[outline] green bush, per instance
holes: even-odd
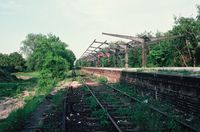
[[[96,109],[98,105],[94,97],[90,96],[86,98],[86,101],[89,105],[90,109],[95,110],[96,110]]]
[[[19,131],[20,128],[23,127],[23,124],[28,117],[29,119],[30,114],[34,111],[41,102],[42,100],[42,98],[38,97],[34,97],[32,98],[26,102],[26,104],[23,108],[17,109],[18,110],[12,112],[4,122],[0,123],[0,132],[10,132]]]
[[[109,80],[105,77],[103,76],[101,76],[97,79],[98,83],[106,84],[108,81]]]
[[[100,119],[100,124],[103,126],[108,126],[109,124],[107,113],[107,111],[100,109],[96,111],[94,111],[92,112],[92,116],[95,117],[101,118]]]

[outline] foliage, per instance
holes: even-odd
[[[0,65],[1,67],[5,67],[10,66],[9,55],[4,54],[0,54]]]
[[[76,61],[76,65],[77,67],[81,66],[92,67],[90,66],[95,66],[97,64],[94,64],[94,62],[87,61],[83,59],[84,60],[78,60]]]
[[[8,70],[2,69],[0,67],[0,82],[14,82],[18,80],[16,77],[8,72],[6,71]]]
[[[89,105],[90,109],[95,110],[96,110],[96,109],[98,105],[94,97],[90,96],[86,98],[86,101]]]
[[[17,111],[12,112],[9,116],[4,122],[0,124],[1,131],[20,131],[17,129],[21,128],[24,122],[43,100],[47,95],[49,95],[52,90],[59,80],[64,78],[65,74],[65,73],[69,68],[73,66],[73,62],[75,59],[75,57],[72,51],[66,49],[67,45],[63,42],[57,37],[52,35],[51,34],[47,36],[39,34],[40,35],[37,35],[31,34],[27,36],[27,39],[22,42],[24,46],[20,49],[27,55],[28,59],[27,64],[29,69],[31,70],[35,70],[39,71],[39,79],[37,87],[35,91],[35,95],[31,95],[25,98],[26,103],[24,107],[16,110]],[[13,60],[13,64],[12,65],[16,63],[18,63],[14,61],[19,61],[19,56],[15,53],[10,55],[11,57],[10,61],[11,60]],[[23,90],[22,87],[17,85],[13,86],[11,84],[11,89],[17,88],[16,92],[19,92]],[[6,60],[4,57],[2,60]]]
[[[93,117],[98,117],[100,120],[100,124],[103,126],[108,126],[109,124],[107,113],[107,111],[100,109],[96,111],[93,111],[92,114]]]
[[[52,103],[52,109],[47,111],[46,114],[47,115],[46,118],[39,126],[40,131],[44,131],[44,132],[52,130],[57,132],[62,131],[61,123],[63,119],[62,117],[62,113],[64,112],[63,106],[63,102],[64,96],[67,90],[65,89],[60,89],[54,96],[53,94]]]
[[[104,84],[108,82],[108,79],[106,77],[102,76],[101,76],[97,79],[98,83],[100,83]]]
[[[164,128],[163,125],[161,118],[161,117],[162,116],[157,113],[151,111],[147,106],[148,105],[139,102],[135,102],[134,105],[135,106],[130,106],[126,108],[120,108],[116,110],[116,113],[122,116],[126,116],[129,117],[130,120],[139,126],[140,126],[140,131],[152,131],[152,132],[156,131],[160,131]],[[117,86],[121,88],[119,89],[123,89],[123,91],[127,91],[125,92],[131,94],[131,93],[126,86],[125,89],[119,85]]]
[[[175,18],[175,24],[177,24],[173,27],[172,31],[169,31],[170,34],[174,35],[178,35],[180,34],[184,36],[179,39],[180,40],[174,39],[176,40],[172,40],[172,43],[176,43],[177,44],[175,47],[179,53],[179,56],[183,58],[181,58],[185,66],[195,66],[197,62],[198,63],[199,63],[197,58],[197,54],[199,54],[197,51],[198,48],[200,48],[196,46],[198,46],[198,41],[199,41],[197,37],[196,36],[200,34],[200,25],[199,21],[194,18],[187,18],[181,17],[179,18]]]
[[[177,38],[176,38],[165,40],[150,46],[147,46],[147,56],[148,60],[147,65],[149,67],[166,67],[195,66],[199,66],[200,64],[200,37],[197,36],[200,35],[200,5],[197,5],[197,16],[195,17],[175,17],[174,22],[172,29],[164,33],[159,32],[155,33],[155,35],[151,32],[146,31],[137,35],[139,37],[141,37],[148,41],[150,37],[162,37],[177,36]],[[108,60],[105,56],[105,58],[101,58],[101,66],[106,67],[124,67],[124,54],[122,54],[118,55],[118,54],[107,51],[107,52],[111,53],[110,62],[109,66],[108,64]],[[141,56],[142,51],[140,47],[136,47],[134,48],[130,48],[129,51],[129,66],[132,67],[141,67],[142,54]],[[94,63],[90,62],[86,62],[84,59],[84,63],[78,63],[78,66],[94,66]],[[115,48],[117,47],[112,47],[113,42],[109,44],[111,48]],[[76,62],[80,62],[80,59],[79,61]]]
[[[175,62],[173,58],[176,58],[177,55],[176,50],[175,48],[171,47],[171,43],[168,41],[164,41],[166,42],[160,42],[160,44],[152,46],[150,52],[148,56],[148,66],[158,67],[167,66],[180,66],[179,63],[176,63],[177,60],[179,60],[179,59],[175,59]],[[172,51],[175,54],[171,54]]]
[[[25,106],[22,108],[17,109],[17,110],[12,112],[9,116],[4,122],[0,123],[0,132],[11,131],[19,131],[19,128],[23,127],[23,123],[25,119],[26,120],[35,109],[37,108],[38,104],[40,104],[42,100],[42,98],[37,97],[33,97],[31,98],[27,101]]]
[[[27,90],[32,90],[35,85],[36,87],[37,81],[37,79],[32,78],[32,79],[21,81],[14,82],[10,83],[0,83],[0,97],[10,97],[17,96],[17,95],[22,93],[22,91]]]
[[[199,22],[200,20],[200,5],[197,5],[197,14],[196,18]]]
[[[68,63],[65,64],[69,66],[65,66],[71,69],[75,60],[75,56],[71,50],[67,49],[67,44],[66,44],[59,39],[59,37],[57,37],[51,34],[47,35],[35,34],[29,34],[26,39],[22,42],[23,46],[21,48],[22,53],[26,54],[28,59],[27,61],[27,65],[29,70],[41,70],[45,63],[45,60],[48,59],[49,55],[51,54],[52,57],[58,56],[63,59],[65,59]]]
[[[21,52],[25,55],[26,55],[26,57],[30,56],[37,47],[39,45],[43,43],[46,38],[46,36],[41,34],[33,34],[31,33],[27,35],[25,40],[23,41],[22,42],[23,46],[21,47],[20,48]]]
[[[16,70],[21,71],[24,69],[25,65],[25,60],[22,56],[22,55],[16,52],[12,53],[9,55],[9,57],[10,65],[13,66]]]
[[[170,105],[167,104],[169,103],[164,103],[160,101],[155,100],[148,97],[140,97],[141,95],[134,90],[135,88],[125,85],[114,84],[115,88],[119,89],[127,94],[136,98],[142,102],[141,100],[145,100],[148,99],[148,103],[147,104],[145,103],[136,102],[133,106],[130,106],[126,108],[120,108],[116,110],[116,113],[122,116],[128,116],[130,120],[131,120],[135,123],[141,127],[141,129],[145,129],[143,131],[147,130],[150,131],[154,132],[155,131],[162,131],[168,129],[166,130],[175,131],[182,131],[179,129],[181,129],[175,121],[175,113],[173,113],[174,108]],[[148,105],[154,106],[156,108],[162,111],[163,112],[168,114],[168,118],[167,118],[156,112],[149,109]]]
[[[22,56],[22,55],[16,52],[10,54],[9,55],[5,54],[0,54],[0,67],[1,67],[8,70],[9,72],[11,69],[11,73],[13,70],[18,71],[23,71],[25,68],[25,60]]]
[[[132,67],[141,67],[142,64],[141,59],[142,58],[141,55],[141,51],[142,53],[141,49],[130,49],[129,52],[129,66]]]
[[[100,96],[104,101],[115,104],[116,103],[118,102],[117,98],[116,98],[112,95],[105,94],[101,94]]]
[[[60,90],[54,95],[53,100],[55,106],[63,105],[62,104],[63,96],[64,96],[66,92],[67,91],[62,89]]]
[[[66,60],[59,56],[53,56],[52,54],[48,54],[48,56],[47,56],[42,68],[43,71],[48,70],[48,73],[51,74],[51,76],[50,74],[51,78],[64,78],[65,72],[65,71],[69,69],[69,64]]]
[[[49,72],[41,71],[42,72],[40,75],[39,81],[39,85],[37,85],[36,91],[34,97],[33,95],[26,97],[25,102],[25,106],[16,110],[16,111],[11,112],[11,113],[5,121],[1,122],[0,123],[0,132],[9,131],[18,131],[23,127],[24,123],[30,116],[33,111],[35,111],[38,106],[44,99],[47,95],[49,95],[56,83],[56,80],[52,79],[49,75]],[[59,94],[54,98],[55,103],[59,103],[58,100],[60,100],[61,93],[57,93]],[[27,82],[27,85],[23,84],[25,88],[25,86],[30,85]],[[31,83],[32,86],[33,83]],[[13,85],[15,85],[14,83]],[[17,83],[16,85],[18,85]],[[21,88],[21,85],[20,86]]]

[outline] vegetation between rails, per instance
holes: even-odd
[[[101,119],[100,120],[100,124],[105,127],[108,127],[110,124],[109,119],[108,121],[107,111],[105,111],[101,109],[98,110],[94,111],[93,111],[91,115],[94,117]]]
[[[149,105],[147,101],[153,101],[151,100],[147,100],[150,98],[143,96],[142,96],[135,91],[127,87],[123,88],[125,87],[122,85],[115,85],[115,87],[116,87],[132,96],[136,97],[142,101],[143,101],[143,103],[137,102],[133,103],[130,99],[125,97],[125,98],[118,99],[118,94],[114,95],[108,94],[102,94],[101,92],[100,96],[105,102],[113,105],[122,100],[127,103],[131,103],[125,108],[119,108],[114,112],[121,116],[125,116],[136,125],[140,131],[149,131],[153,132],[158,131],[169,131],[167,130],[174,131],[181,131],[179,127],[175,121],[173,120],[176,118],[171,115],[169,115],[169,118],[163,117],[161,114],[151,110],[147,105]],[[172,108],[169,107],[171,106],[163,105],[160,103],[155,102],[151,104],[155,104],[160,105],[162,106],[162,110],[168,111]]]
[[[142,126],[142,127],[146,126],[148,127],[144,129],[147,129],[151,131],[161,131],[165,128],[172,131],[182,131],[182,129],[179,124],[175,121],[175,119],[184,121],[185,120],[182,114],[180,116],[180,113],[177,113],[176,109],[171,105],[165,102],[158,101],[148,96],[141,95],[141,93],[134,88],[126,85],[114,84],[113,86],[118,89],[126,93],[131,96],[135,97],[144,103],[137,102],[133,107],[125,108],[121,108],[115,112],[119,113],[117,114],[123,114],[126,116],[131,117],[129,118],[140,126]],[[148,105],[155,106],[153,107],[157,108],[168,115],[168,117],[165,117],[158,113],[152,110],[148,107]],[[198,128],[198,122],[194,122],[193,120],[193,123],[188,123],[192,126]],[[130,99],[127,99],[127,101],[129,100],[130,102]]]
[[[108,127],[109,125],[108,116],[107,115],[107,111],[105,111],[100,108],[99,107],[98,103],[97,103],[95,98],[91,96],[90,96],[86,98],[86,101],[92,111],[93,111],[91,115],[93,117],[99,118],[100,120],[100,124],[105,127]]]

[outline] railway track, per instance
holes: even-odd
[[[129,122],[127,117],[115,117],[115,114],[113,114],[113,109],[116,109],[120,107],[120,105],[109,105],[109,104],[105,102],[101,103],[101,101],[99,101],[99,95],[103,92],[96,92],[92,90],[91,89],[90,87],[86,85],[92,95],[96,98],[97,102],[101,105],[102,109],[107,109],[108,113],[108,116],[111,116],[111,120],[112,120],[114,126],[118,126],[115,128],[120,130],[118,131],[132,131],[137,130],[137,127],[133,124],[130,122]],[[131,96],[125,92],[122,91],[112,86],[104,84],[103,88],[101,88],[101,91],[104,90],[104,92],[109,89],[106,88],[105,90],[105,87],[109,87],[112,91],[117,93],[121,95],[116,95],[119,97],[123,96],[124,97],[128,98],[133,101],[136,102],[141,103],[145,103],[138,99],[132,96]],[[194,127],[190,125],[185,122],[176,119],[172,119],[180,125],[182,129],[181,131],[190,132],[200,132],[200,129]],[[170,116],[167,113],[163,112],[157,108],[151,105],[147,105],[147,107],[153,111],[158,113],[167,118]],[[119,119],[123,119],[128,122],[127,123],[127,125],[125,122],[125,126],[119,127],[116,122],[119,122],[118,118]],[[111,95],[112,93],[107,92],[108,95]],[[111,107],[112,107],[112,109],[108,108]],[[127,127],[127,128],[125,127],[126,125]],[[166,131],[165,129],[164,131]],[[110,113],[112,114],[109,114]]]
[[[180,121],[176,119],[173,120],[176,121],[179,125],[185,129],[185,131],[194,132],[199,132],[200,130],[196,128],[195,128],[188,124],[182,121]],[[140,103],[144,103],[142,102],[136,98],[127,94],[127,93],[113,87],[106,85],[111,88],[115,91],[126,97],[130,98],[130,99]],[[163,112],[151,105],[147,105],[150,109],[166,117],[170,116],[169,115]]]
[[[136,125],[134,124],[130,121],[129,120],[127,116],[122,116],[117,114],[116,111],[118,108],[127,107],[130,105],[124,102],[120,101],[117,101],[121,99],[122,98],[118,98],[118,100],[110,102],[106,100],[102,99],[101,95],[108,95],[117,96],[112,91],[108,91],[102,87],[94,88],[94,89],[84,83],[83,79],[82,81],[83,83],[87,88],[90,93],[94,98],[103,111],[105,111],[108,118],[111,124],[110,124],[112,127],[113,128],[112,131],[121,132],[134,132],[139,131]]]
[[[89,91],[84,89],[85,88],[78,89],[74,89],[70,88],[68,91],[68,93],[64,103],[64,121],[63,132],[92,132],[101,132],[112,131],[112,129],[114,128],[101,125],[100,120],[98,117],[93,117],[92,114],[93,110],[90,107],[87,102],[87,98],[91,96],[90,92]]]
[[[121,115],[118,110],[121,109],[126,108],[133,109],[136,102],[141,104],[144,102],[142,102],[138,99],[114,87],[107,85],[98,86],[96,87],[87,85],[86,82],[90,81],[91,83],[91,78],[81,78],[81,80],[84,86],[87,90],[83,91],[75,92],[74,93],[72,89],[69,95],[68,93],[68,98],[66,99],[68,103],[66,105],[67,108],[65,118],[66,116],[66,128],[65,130],[70,132],[83,131],[81,132],[88,131],[98,131],[104,132],[102,131],[125,132],[133,132],[148,131],[144,125],[144,128],[143,128],[132,121],[128,115]],[[105,125],[105,126],[100,123],[101,121],[100,117],[95,117],[91,116],[93,112],[84,99],[85,98],[89,97],[90,95],[97,102],[98,108],[102,110],[106,116],[107,117],[107,121],[109,125]],[[179,124],[180,125],[182,129],[180,130],[183,132],[199,132],[199,130],[195,128],[194,128],[186,123],[175,119],[175,122]],[[156,108],[151,105],[147,105],[149,109],[153,112],[158,113],[164,117],[162,122],[169,116],[164,112],[163,112]],[[169,129],[165,127],[158,131],[173,131]],[[108,100],[108,97],[114,97],[110,99],[111,101]]]

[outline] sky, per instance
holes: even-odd
[[[81,56],[81,55],[92,42],[95,39],[99,41],[115,41],[120,39],[103,35],[102,32],[113,33],[128,35],[134,35],[146,31],[150,31],[154,32],[158,31],[165,32],[171,29],[174,23],[174,16],[195,17],[197,12],[196,5],[200,4],[200,0],[0,0],[0,53],[9,53],[19,51],[22,42],[28,33],[38,33],[47,34],[51,33],[57,36],[59,36],[62,41],[68,44],[69,48],[74,52],[77,58]]]

